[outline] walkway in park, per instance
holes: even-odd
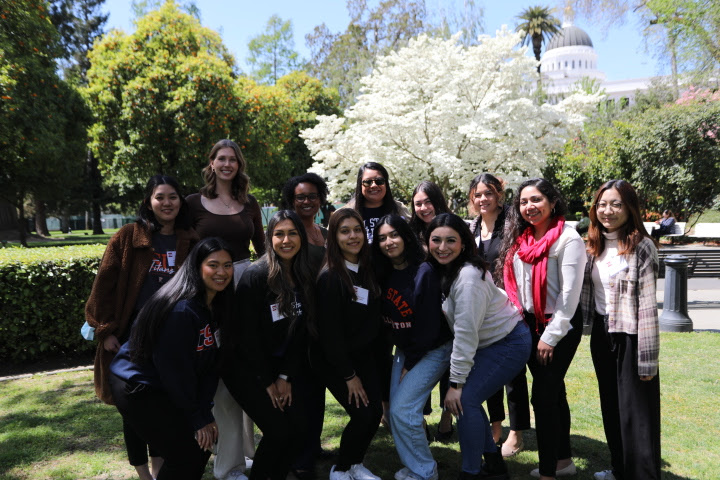
[[[690,278],[688,281],[688,314],[693,323],[694,330],[712,330],[720,333],[720,278]],[[658,306],[661,310],[664,299],[664,289],[665,279],[659,279],[657,285],[657,294]]]

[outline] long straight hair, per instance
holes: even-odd
[[[404,244],[403,259],[408,262],[408,267],[416,267],[425,260],[425,255],[424,251],[417,237],[409,225],[403,218],[398,215],[391,214],[381,218],[375,227],[373,237],[375,240],[371,246],[371,250],[372,262],[375,266],[377,279],[381,282],[387,278],[393,270],[393,266],[391,261],[382,251],[380,246],[379,235],[380,228],[385,225],[388,225],[397,231]]]
[[[132,328],[130,337],[131,347],[131,358],[136,363],[144,363],[150,359],[159,334],[170,312],[180,300],[187,300],[194,299],[205,303],[207,291],[201,272],[202,262],[214,252],[225,251],[232,257],[232,252],[225,241],[216,237],[208,237],[197,243],[175,275],[148,300],[140,311]],[[231,286],[216,294],[212,302],[213,319],[219,323],[224,323],[229,315],[232,308],[232,288]]]
[[[612,188],[616,190],[621,196],[623,207],[627,209],[628,215],[626,223],[618,229],[619,254],[631,254],[643,238],[647,237],[656,242],[647,232],[643,224],[641,216],[638,196],[631,184],[624,180],[614,179],[603,184],[594,194],[592,206],[589,213],[590,221],[588,232],[587,251],[594,256],[600,255],[605,250],[605,238],[603,234],[607,229],[599,222],[597,214],[597,205],[604,192]]]
[[[353,300],[357,299],[353,286],[352,278],[345,263],[345,260],[337,240],[338,231],[343,221],[349,218],[355,219],[362,228],[363,244],[358,256],[359,270],[358,274],[363,287],[369,290],[371,297],[375,298],[380,295],[380,290],[375,277],[371,260],[370,249],[363,224],[362,218],[358,212],[349,208],[342,208],[333,213],[329,221],[326,253],[322,270],[326,270],[333,274],[340,279],[345,294]]]
[[[425,193],[430,201],[434,209],[436,215],[443,213],[451,213],[443,194],[439,186],[433,182],[429,181],[423,181],[415,187],[411,197],[411,214],[410,225],[412,229],[421,241],[429,224],[421,220],[416,213],[415,208],[415,196],[420,192]]]
[[[360,167],[357,176],[356,189],[354,197],[355,201],[355,208],[357,211],[361,211],[365,204],[365,200],[362,194],[362,178],[365,171],[369,169],[379,172],[384,177],[385,181],[386,192],[383,201],[383,207],[386,212],[398,214],[399,212],[394,200],[391,189],[389,175],[384,166],[376,162],[368,162]]]
[[[276,294],[280,312],[287,318],[294,318],[293,303],[295,299],[295,288],[301,291],[303,298],[303,307],[309,319],[315,318],[315,281],[318,272],[314,263],[310,261],[307,233],[298,215],[293,210],[280,210],[273,215],[269,221],[265,238],[266,254],[258,261],[268,263],[268,286],[272,292]],[[301,240],[300,251],[292,258],[290,271],[286,271],[285,264],[272,247],[272,241],[274,232],[278,224],[285,220],[290,220],[299,234]],[[295,283],[294,289],[285,279],[285,275],[290,275]],[[307,321],[309,327],[315,324],[311,321]],[[295,328],[293,319],[291,325],[291,330]]]
[[[475,240],[466,222],[456,215],[447,213],[436,216],[430,223],[428,227],[425,243],[430,253],[430,242],[435,229],[442,227],[448,227],[456,231],[460,237],[462,248],[460,253],[457,258],[447,265],[441,265],[437,261],[431,254],[428,255],[428,260],[441,275],[441,287],[444,294],[448,295],[451,287],[465,263],[469,263],[482,272],[483,281],[488,267],[487,263],[478,255]]]
[[[189,214],[189,208],[178,183],[173,177],[166,175],[159,174],[151,177],[148,181],[145,188],[143,200],[139,208],[136,222],[146,228],[151,232],[157,232],[163,227],[158,221],[155,216],[151,206],[151,200],[156,188],[160,185],[168,185],[174,189],[180,200],[180,208],[174,224],[175,229],[188,229],[190,225]]]

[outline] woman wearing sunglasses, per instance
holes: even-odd
[[[355,209],[362,216],[369,244],[373,243],[373,233],[376,225],[383,216],[393,214],[401,216],[407,220],[411,217],[409,210],[401,203],[394,200],[390,186],[388,172],[381,164],[374,162],[367,162],[359,169],[355,194],[346,207]]]

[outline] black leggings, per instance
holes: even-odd
[[[223,375],[223,381],[231,394],[242,408],[252,419],[264,435],[256,450],[250,475],[250,480],[268,479],[283,480],[287,477],[291,463],[298,455],[302,446],[301,442],[306,439],[307,421],[304,402],[308,399],[301,392],[301,386],[295,383],[300,379],[292,378],[292,406],[286,406],[283,411],[274,407],[265,387],[261,386],[254,374],[240,370]]]
[[[382,380],[388,367],[384,365],[386,358],[378,349],[374,350],[370,347],[362,351],[357,351],[350,354],[354,370],[360,380],[368,398],[368,407],[362,404],[358,407],[348,402],[348,391],[346,381],[338,374],[333,366],[326,361],[318,362],[317,368],[327,387],[338,402],[350,416],[350,420],[344,429],[341,439],[339,456],[336,467],[337,471],[347,471],[351,466],[362,462],[366,452],[378,428],[383,411],[382,406],[383,392],[390,388],[383,388]]]
[[[110,383],[113,397],[116,406],[124,419],[139,436],[145,442],[165,460],[158,474],[157,480],[198,480],[202,478],[210,453],[201,449],[195,439],[195,431],[187,421],[184,412],[174,405],[167,393],[161,390],[138,384],[128,384],[114,375],[110,375]]]

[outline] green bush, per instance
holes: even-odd
[[[96,344],[81,337],[80,329],[84,321],[84,308],[106,245],[87,245],[83,246],[53,247],[26,249],[0,249],[0,349],[0,361],[16,363],[34,361],[58,354],[70,355],[93,350]]]

